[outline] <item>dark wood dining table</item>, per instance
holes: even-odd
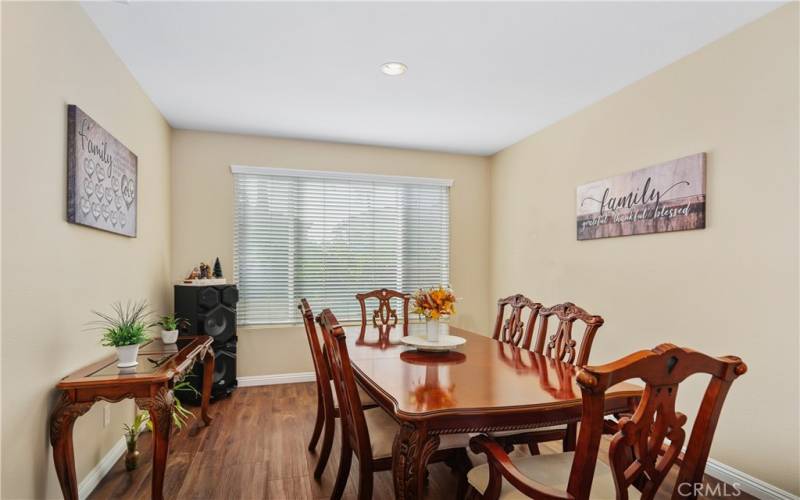
[[[482,433],[551,426],[579,422],[582,410],[581,391],[575,380],[577,369],[572,365],[446,324],[440,325],[441,333],[463,337],[467,342],[455,350],[441,353],[420,352],[401,343],[400,339],[404,334],[425,336],[425,324],[413,324],[381,331],[377,328],[356,326],[346,328],[348,349],[358,384],[401,425],[393,445],[392,468],[396,499],[415,499],[423,497],[425,470],[428,460],[438,447],[441,435],[455,433]],[[634,384],[623,383],[613,387],[606,394],[606,414],[630,412],[643,390]]]

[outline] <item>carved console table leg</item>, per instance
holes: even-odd
[[[203,383],[201,409],[201,417],[206,426],[210,425],[212,418],[208,413],[209,404],[213,382],[213,377],[215,366],[215,355],[213,349],[209,347],[203,358]]]
[[[153,462],[151,500],[163,500],[163,486],[167,457],[169,449],[169,441],[171,430],[174,401],[172,391],[165,387],[161,387],[153,398],[136,398],[136,405],[140,408],[148,411],[153,425]]]
[[[55,467],[62,492],[66,500],[78,500],[78,483],[76,478],[73,443],[73,424],[76,419],[87,412],[94,402],[74,403],[69,399],[66,393],[62,393],[51,415],[50,424],[50,439],[53,450],[53,456]]]
[[[392,465],[395,495],[395,499],[402,500],[422,499],[424,495],[424,490],[427,462],[438,447],[440,440],[438,435],[431,435],[423,428],[419,428],[409,423],[404,423],[394,441],[392,460]]]

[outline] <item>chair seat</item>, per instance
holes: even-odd
[[[400,429],[400,425],[381,408],[364,409],[364,416],[367,426],[370,440],[373,459],[378,459],[392,456],[393,442]],[[442,450],[447,449],[465,448],[469,445],[470,434],[445,434],[440,436],[440,443],[438,449]]]
[[[560,453],[530,456],[513,460],[514,465],[526,476],[542,484],[562,491],[566,491],[575,452]],[[598,459],[595,469],[590,498],[594,500],[613,500],[617,498],[616,489],[611,471],[607,464]],[[489,481],[489,467],[487,463],[473,468],[467,475],[468,481],[472,487],[482,494],[486,489]],[[529,498],[503,479],[502,489],[499,498],[503,500],[521,500]],[[640,492],[634,488],[628,488],[628,497],[632,500],[641,498]]]
[[[358,393],[361,404],[362,407],[369,406],[375,406],[376,404],[374,400],[359,386],[357,386]],[[335,408],[338,408],[339,406],[337,394],[335,389],[333,381],[331,379],[330,383],[331,387],[331,391],[333,398],[333,403]]]
[[[565,425],[557,425],[555,426],[538,427],[530,428],[520,429],[505,431],[501,431],[491,432],[487,434],[491,437],[502,437],[533,432],[563,431],[567,430]]]

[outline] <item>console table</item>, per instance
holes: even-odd
[[[208,336],[179,337],[177,344],[165,345],[158,339],[151,340],[140,348],[137,366],[130,368],[118,368],[115,355],[76,371],[61,380],[56,386],[62,393],[51,415],[50,426],[50,436],[56,470],[64,498],[68,500],[78,500],[78,484],[76,478],[72,433],[75,420],[89,410],[96,401],[116,402],[133,397],[138,408],[148,411],[153,425],[153,450],[152,499],[159,500],[163,499],[163,485],[172,421],[173,398],[172,386],[188,372],[195,361],[202,359],[204,365],[202,391],[201,417],[206,427],[211,421],[208,409],[214,369],[214,354],[211,347],[213,339]]]

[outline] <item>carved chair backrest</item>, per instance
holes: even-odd
[[[312,311],[309,304],[305,298],[299,301],[298,308],[303,318],[304,325],[310,349],[317,382],[319,390],[325,403],[332,402],[332,394],[329,381],[331,380],[330,366],[324,351],[321,347],[319,337],[316,328]]]
[[[518,294],[497,300],[498,308],[493,335],[493,339],[523,347],[525,349],[529,349],[531,343],[533,328],[542,305],[533,301],[521,294]],[[527,320],[527,326],[523,318],[523,313],[526,308],[530,310]],[[510,308],[509,317],[504,319],[504,315],[506,307]]]
[[[398,321],[398,315],[396,310],[391,307],[391,299],[401,299],[403,306],[403,324],[407,325],[408,321],[410,294],[384,288],[356,294],[356,298],[359,302],[361,310],[362,327],[367,327],[367,315],[366,300],[371,298],[378,299],[378,308],[372,311],[372,324],[376,327],[393,327],[397,325]]]
[[[588,499],[603,428],[605,390],[614,385],[632,379],[642,380],[646,386],[633,416],[620,418],[618,431],[612,438],[609,449],[609,462],[617,490],[617,499],[627,499],[630,486],[639,490],[643,500],[652,499],[681,452],[686,436],[683,427],[687,420],[685,415],[674,410],[679,384],[693,374],[707,374],[711,377],[703,397],[679,470],[672,498],[694,498],[698,491],[694,486],[702,484],[703,474],[712,440],[725,398],[733,380],[748,370],[740,358],[732,356],[714,358],[698,352],[668,344],[661,344],[652,350],[640,351],[606,365],[585,367],[578,372],[577,379],[582,391],[583,409],[579,434],[567,491],[577,499]]]
[[[339,403],[340,418],[342,431],[342,439],[348,439],[359,460],[372,460],[370,439],[350,360],[346,342],[345,332],[330,309],[324,309],[316,319],[320,326],[330,362],[334,384]]]
[[[539,325],[534,352],[542,353],[549,357],[579,366],[587,364],[595,334],[604,322],[602,316],[592,315],[581,308],[570,302],[548,307],[544,307],[539,310]],[[576,342],[573,338],[573,324],[579,319],[585,326],[579,349],[575,350]],[[548,337],[548,324],[551,316],[555,316],[558,321],[555,333]]]

